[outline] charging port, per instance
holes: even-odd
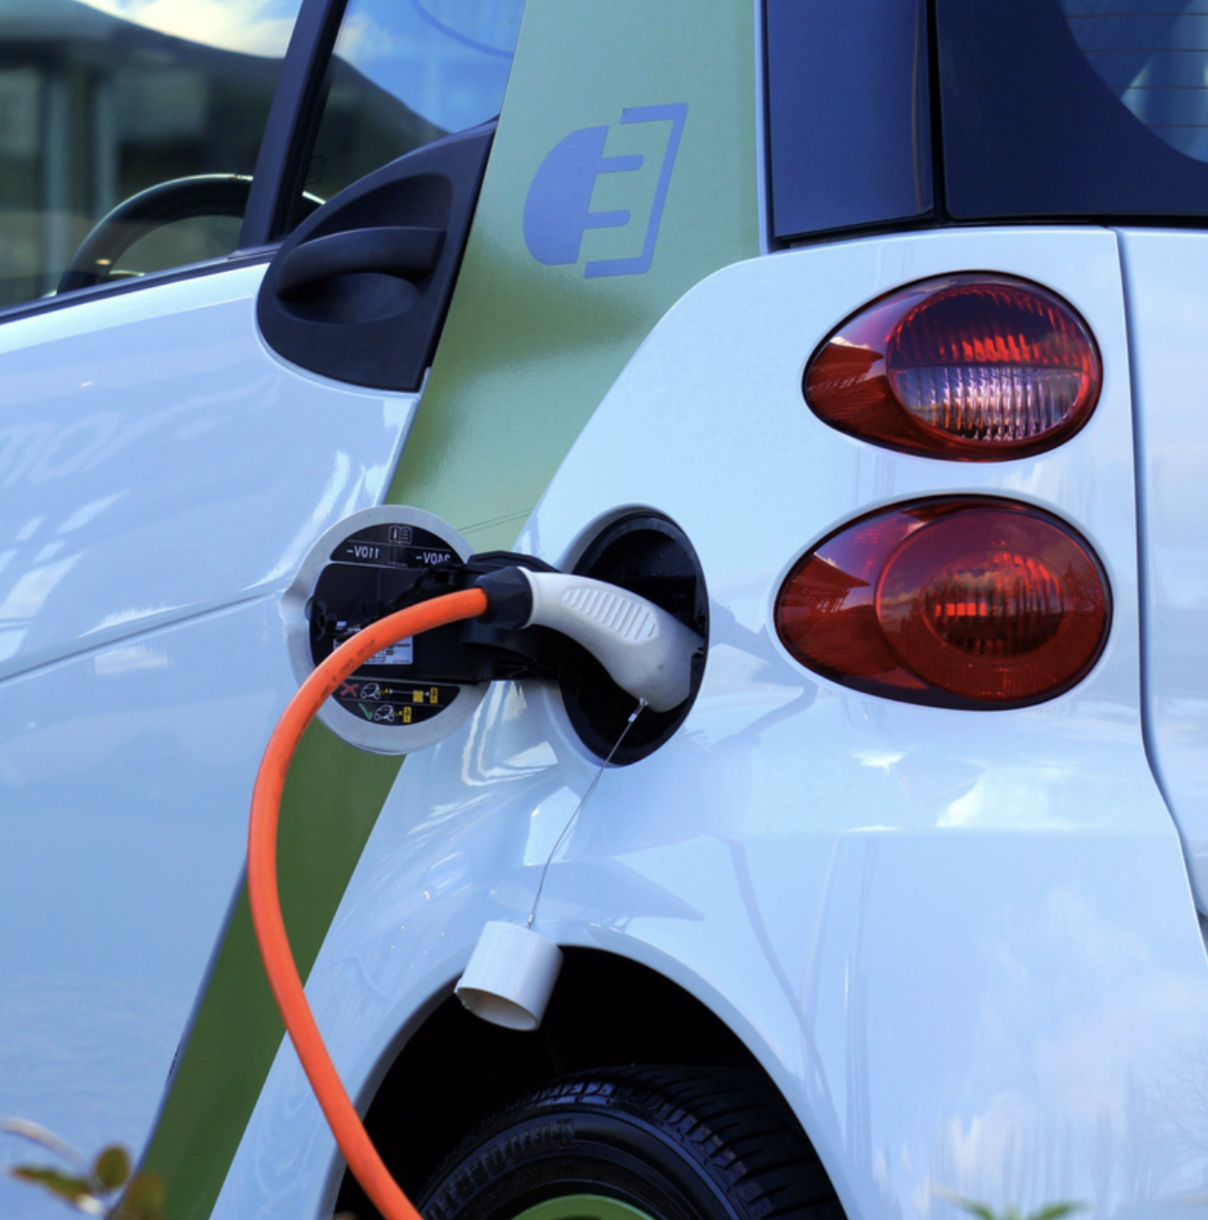
[[[648,703],[613,758],[624,764],[647,756],[677,729],[694,699],[703,669],[708,602],[698,560],[682,531],[667,519],[651,512],[630,512],[593,538],[572,575],[558,572],[534,556],[504,552],[471,553],[461,534],[428,513],[404,506],[383,506],[352,515],[318,538],[281,601],[292,665],[300,684],[341,645],[372,623],[404,607],[477,584],[489,593],[483,615],[402,639],[363,661],[316,713],[329,729],[358,747],[382,753],[405,753],[436,744],[468,721],[493,680],[560,682],[572,723],[590,749],[606,758],[641,697]]]
[[[650,512],[634,512],[614,521],[592,540],[574,567],[575,573],[613,584],[646,598],[684,623],[708,642],[708,595],[699,559],[683,531],[666,517]],[[559,685],[571,723],[585,745],[601,758],[607,757],[635,707],[635,699],[615,684],[597,660],[581,647],[568,641]],[[612,758],[615,764],[631,764],[651,754],[675,732],[690,710],[703,675],[705,648],[693,660],[689,698],[669,712],[659,713],[647,707],[637,719]]]

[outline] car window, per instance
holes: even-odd
[[[211,0],[201,5],[169,0],[5,0],[0,6],[0,306],[12,305],[67,288],[131,276],[224,255],[237,247],[242,210],[273,93],[300,0]],[[161,191],[128,214],[117,213],[99,240],[84,244],[102,218],[151,187]],[[166,189],[165,183],[210,177]]]
[[[313,198],[326,199],[383,164],[446,135],[471,128],[497,115],[501,109],[525,0],[349,0],[325,83],[325,98],[304,189],[312,198],[296,210],[291,223],[296,224],[313,204]]]
[[[1162,141],[1196,161],[1208,161],[1208,44],[1208,7],[1199,0],[1175,2],[1168,0],[1062,0],[1062,8],[1074,39],[1100,79],[1132,115]]]
[[[1202,0],[1012,0],[1011,4],[971,4],[964,0],[936,0],[945,179],[949,212],[960,219],[1029,218],[1202,218],[1208,214],[1208,8]]]
[[[772,235],[778,242],[836,229],[912,219],[931,213],[932,189],[926,2],[918,0],[765,0],[767,49],[766,72]]]

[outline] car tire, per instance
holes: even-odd
[[[526,1094],[492,1116],[451,1155],[424,1193],[421,1208],[427,1220],[780,1220],[843,1220],[843,1214],[823,1167],[786,1104],[750,1070],[669,1067],[601,1069],[552,1082]]]

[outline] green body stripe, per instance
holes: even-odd
[[[753,14],[748,0],[530,0],[500,125],[458,284],[424,400],[391,489],[390,500],[423,507],[457,526],[479,550],[510,545],[592,412],[646,335],[679,297],[717,268],[758,253],[755,169]],[[605,156],[643,155],[645,163],[638,172],[602,174],[595,183],[591,211],[632,210],[630,226],[585,231],[578,263],[557,266],[539,264],[524,244],[523,215],[530,184],[549,152],[572,131],[609,125]],[[650,268],[645,274],[586,278],[586,262],[639,253],[671,123],[620,125],[625,108],[678,104],[688,105]]]
[[[680,296],[715,269],[758,253],[753,15],[750,0],[529,0],[505,104],[455,294],[426,391],[388,498],[429,510],[460,528],[479,551],[510,545],[591,413],[655,323]],[[167,1181],[171,1220],[204,1220],[209,1215],[283,1035],[263,974],[243,895],[229,927],[144,1164]],[[400,764],[355,750],[315,727],[300,744],[282,809],[279,874],[287,925],[304,978],[314,959]],[[607,127],[606,157],[643,157],[641,169],[599,175],[590,211],[631,211],[630,224],[584,232],[578,262],[551,266],[536,260],[525,245],[523,219],[530,184],[551,149],[577,129]],[[626,107],[687,107],[650,266],[645,273],[588,278],[586,263],[640,255],[672,127],[671,121],[620,123]]]
[[[208,1217],[284,1033],[259,956],[245,890],[235,908],[145,1161],[145,1168],[162,1175],[168,1186],[170,1220]],[[339,740],[316,722],[300,741],[281,802],[278,855],[282,908],[299,971],[304,978],[311,968],[353,870],[403,760],[367,754]]]

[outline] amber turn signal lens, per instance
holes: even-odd
[[[946,497],[916,502],[864,517],[836,532],[804,556],[786,579],[777,599],[774,621],[783,644],[805,666],[854,689],[924,704],[973,709],[1006,708],[1037,702],[1067,691],[1089,672],[1103,649],[1111,614],[1106,575],[1089,545],[1056,517],[1030,506],[988,497]]]
[[[1102,365],[1088,326],[1066,302],[1036,284],[1006,276],[966,273],[917,282],[869,305],[848,319],[821,345],[806,369],[803,386],[808,405],[825,423],[881,446],[953,460],[985,461],[1024,457],[1062,443],[1084,425],[1099,396]]]

